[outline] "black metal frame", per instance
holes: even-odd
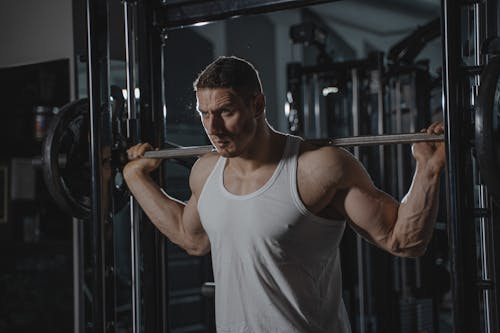
[[[153,142],[158,147],[162,146],[165,135],[163,123],[163,102],[162,77],[158,70],[161,66],[161,51],[163,40],[160,30],[153,27],[150,23],[153,22],[154,13],[151,6],[139,5],[140,18],[138,35],[143,37],[138,39],[139,52],[139,84],[141,92],[140,106],[141,110],[140,124],[141,140],[145,142]],[[168,332],[168,316],[166,316],[168,305],[168,289],[165,238],[152,223],[143,223],[142,237],[143,259],[144,270],[143,274],[144,318],[144,332]],[[162,185],[161,171],[155,175],[156,180]],[[148,221],[144,213],[142,221]]]
[[[111,187],[110,174],[111,146],[111,119],[110,94],[108,81],[109,75],[108,67],[109,59],[108,1],[100,1],[88,0],[86,4],[87,16],[88,68],[90,115],[90,139],[91,143],[90,152],[90,158],[92,174],[92,204],[91,229],[92,267],[92,279],[90,286],[92,293],[92,299],[91,303],[92,311],[91,323],[86,324],[96,332],[114,332],[115,314],[115,291],[114,258],[112,230],[112,225],[109,213],[111,205],[110,200],[110,191]]]
[[[453,83],[463,82],[460,76],[460,40],[459,36],[460,6],[455,0],[442,0],[443,33],[443,90],[447,143],[447,186],[449,190],[447,194],[448,230],[450,249],[450,259],[452,274],[453,312],[453,321],[455,332],[472,332],[479,326],[477,320],[478,316],[477,309],[469,309],[466,313],[466,308],[477,303],[477,290],[474,283],[474,276],[465,272],[471,272],[470,267],[471,258],[475,253],[474,243],[463,239],[465,235],[474,235],[475,231],[471,222],[473,218],[470,213],[470,208],[467,203],[471,199],[466,196],[467,190],[472,184],[464,184],[463,180],[472,177],[463,177],[471,172],[464,163],[468,158],[463,147],[471,146],[469,142],[465,142],[468,137],[464,131],[462,115],[464,102],[461,97],[464,89],[463,84],[459,84],[459,90]]]
[[[479,205],[483,205],[485,200],[481,198],[484,186],[478,184],[475,176],[477,172],[472,155],[473,134],[472,129],[472,112],[471,100],[476,97],[477,92],[470,81],[470,77],[477,77],[484,61],[484,55],[480,44],[485,40],[484,19],[480,12],[481,1],[460,2],[448,0],[442,0],[443,35],[443,77],[444,103],[447,143],[447,194],[448,230],[450,249],[450,259],[452,274],[453,314],[454,332],[471,332],[483,329],[488,332],[497,330],[498,313],[491,313],[492,309],[496,309],[496,299],[488,307],[480,305],[480,299],[488,292],[495,292],[495,286],[480,276],[482,265],[481,259],[484,251],[492,251],[476,240],[477,234],[485,231],[484,222],[488,217],[482,208],[476,209],[474,193],[478,187]],[[474,5],[475,15],[474,20],[475,27],[474,46],[475,54],[474,65],[463,66],[462,37],[459,30],[462,25],[462,7]],[[482,317],[486,312],[492,316],[487,322]],[[486,3],[490,4],[495,0],[491,0]]]

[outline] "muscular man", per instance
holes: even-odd
[[[131,161],[125,166],[124,175],[130,190],[153,223],[172,241],[193,255],[203,255],[211,251],[216,287],[215,299],[217,332],[333,332],[338,333],[351,332],[341,293],[341,275],[338,248],[347,219],[356,231],[373,244],[397,256],[412,257],[422,255],[431,237],[438,206],[439,175],[445,164],[444,144],[417,143],[413,147],[416,169],[411,188],[401,203],[375,187],[362,165],[347,151],[333,147],[315,147],[296,137],[277,132],[266,122],[265,101],[258,73],[250,63],[235,57],[221,57],[209,65],[194,82],[198,111],[207,134],[217,151],[201,157],[192,168],[189,181],[192,195],[186,204],[164,194],[148,175],[161,164],[158,160],[141,158],[145,151],[153,148],[148,144],[139,144],[129,149],[128,154]],[[438,134],[443,132],[443,124],[435,123],[425,131]]]

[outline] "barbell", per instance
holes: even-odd
[[[42,148],[42,157],[41,161],[45,183],[49,192],[60,207],[69,214],[81,219],[89,219],[91,210],[91,173],[89,159],[89,108],[87,99],[81,99],[63,106],[50,123]],[[424,133],[414,133],[410,134],[399,134],[312,140],[307,141],[320,147],[328,145],[341,147],[364,146],[387,144],[404,144],[431,141],[443,141],[443,135],[431,135]],[[169,159],[189,168],[194,164],[194,159],[186,160],[188,158],[199,156],[216,150],[211,145],[187,147],[180,147],[172,143],[167,144],[173,148],[146,152],[144,157],[151,158]],[[126,152],[126,140],[119,138],[112,152],[113,172],[118,173],[127,161]],[[113,199],[113,206],[115,210],[119,210],[127,204],[129,196],[128,190],[123,182],[116,184]],[[119,135],[120,131],[114,130],[114,136]]]
[[[423,133],[407,133],[405,134],[391,134],[368,136],[359,136],[338,138],[326,139],[314,139],[305,141],[314,145],[321,146],[349,147],[362,146],[387,145],[392,144],[408,144],[422,142],[435,142],[444,141],[444,135],[438,135]],[[147,151],[143,156],[147,158],[164,159],[190,157],[199,156],[207,153],[216,151],[212,145],[184,147],[151,151]]]

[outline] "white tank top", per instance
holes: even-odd
[[[223,174],[227,158],[220,157],[203,187],[198,203],[198,208],[202,224],[210,239],[215,285],[216,324],[218,333],[229,332],[233,333],[300,332],[343,333],[351,331],[342,296],[340,260],[338,247],[345,227],[345,221],[330,220],[313,215],[302,203],[297,190],[296,172],[300,138],[288,136],[283,156],[272,176],[263,187],[252,193],[244,195],[234,195],[224,188]]]

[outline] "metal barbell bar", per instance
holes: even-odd
[[[341,138],[325,139],[317,139],[307,140],[309,143],[320,146],[330,146],[342,147],[365,146],[382,145],[395,144],[408,144],[420,142],[435,142],[444,141],[444,135],[438,135],[423,133],[411,133],[407,134],[391,134],[368,136],[358,136]],[[167,149],[153,151],[149,151],[144,154],[144,157],[148,158],[163,159],[199,156],[216,150],[212,145],[206,145],[204,146],[196,146]]]

